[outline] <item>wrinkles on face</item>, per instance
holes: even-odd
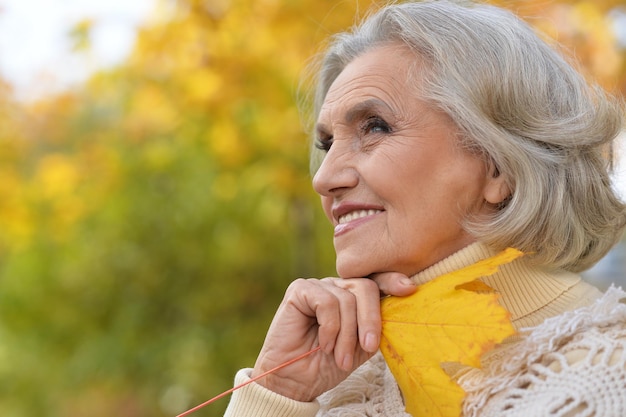
[[[364,276],[379,272],[401,272],[411,276],[473,241],[462,226],[465,217],[481,211],[485,181],[485,166],[480,157],[469,152],[459,146],[457,127],[448,115],[423,99],[415,80],[421,79],[416,55],[406,48],[388,45],[368,52],[349,64],[330,87],[318,119],[317,132],[326,142],[327,154],[314,178],[314,188],[321,195],[324,211],[336,228],[334,242],[337,255],[337,271],[341,277]],[[366,211],[375,208],[377,215],[365,216],[338,226],[338,216],[350,211]],[[409,77],[408,70],[418,71]]]
[[[324,126],[329,130],[348,126],[355,121],[355,117],[350,117],[350,113],[357,114],[363,103],[372,103],[370,111],[379,111],[384,116],[391,119],[390,122],[400,123],[405,120],[409,119],[409,115],[405,113],[405,108],[399,100],[395,97],[398,93],[395,86],[383,77],[370,75],[365,75],[347,83],[336,89],[330,90],[321,109],[317,124]],[[350,93],[355,91],[359,91],[358,97]]]

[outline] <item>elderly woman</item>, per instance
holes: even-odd
[[[236,377],[238,384],[319,345],[321,350],[234,393],[226,416],[407,416],[401,394],[378,349],[381,335],[380,294],[403,296],[413,293],[417,285],[485,258],[508,246],[530,254],[482,280],[498,291],[516,329],[530,328],[483,357],[482,369],[455,368],[451,375],[468,392],[463,405],[463,416],[626,416],[626,306],[618,303],[624,293],[614,288],[604,295],[575,274],[599,261],[621,236],[626,222],[626,209],[610,187],[611,143],[623,127],[621,105],[587,83],[565,60],[536,36],[528,26],[508,12],[488,5],[436,1],[388,5],[349,33],[337,35],[323,58],[317,80],[314,139],[321,155],[312,183],[334,228],[338,278],[297,280],[289,287],[273,321],[254,368],[241,370]]]

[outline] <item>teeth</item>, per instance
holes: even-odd
[[[381,210],[376,210],[370,209],[372,210],[360,210],[354,211],[342,216],[338,219],[339,224],[344,224],[356,219],[376,214],[381,212]]]

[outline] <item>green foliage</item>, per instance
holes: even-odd
[[[271,317],[288,283],[296,277],[333,274],[332,244],[308,178],[306,138],[294,105],[298,74],[311,51],[302,51],[303,39],[293,38],[290,52],[268,32],[257,47],[254,33],[240,33],[219,26],[253,21],[259,33],[272,31],[277,19],[295,20],[299,5],[261,18],[252,9],[254,2],[240,2],[218,18],[193,3],[181,5],[175,16],[142,31],[134,56],[123,67],[96,75],[82,91],[51,98],[21,110],[26,124],[19,124],[14,114],[5,118],[18,127],[4,132],[8,160],[0,184],[8,197],[0,206],[3,227],[0,278],[0,356],[0,414],[10,416],[171,416],[230,387],[236,369],[252,365]],[[198,415],[222,415],[226,399]],[[9,151],[25,139],[31,146]]]

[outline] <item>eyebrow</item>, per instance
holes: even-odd
[[[382,108],[387,111],[391,112],[391,108],[383,101],[377,98],[373,98],[358,103],[351,107],[346,114],[345,119],[346,122],[349,123],[370,113],[374,110],[378,110]]]
[[[389,112],[393,112],[390,106],[382,100],[376,98],[372,98],[357,103],[349,109],[346,113],[344,120],[347,123],[351,123],[356,120],[370,114],[375,111],[379,111],[381,108]],[[326,132],[327,130],[325,125],[319,122],[316,126],[316,132]]]

